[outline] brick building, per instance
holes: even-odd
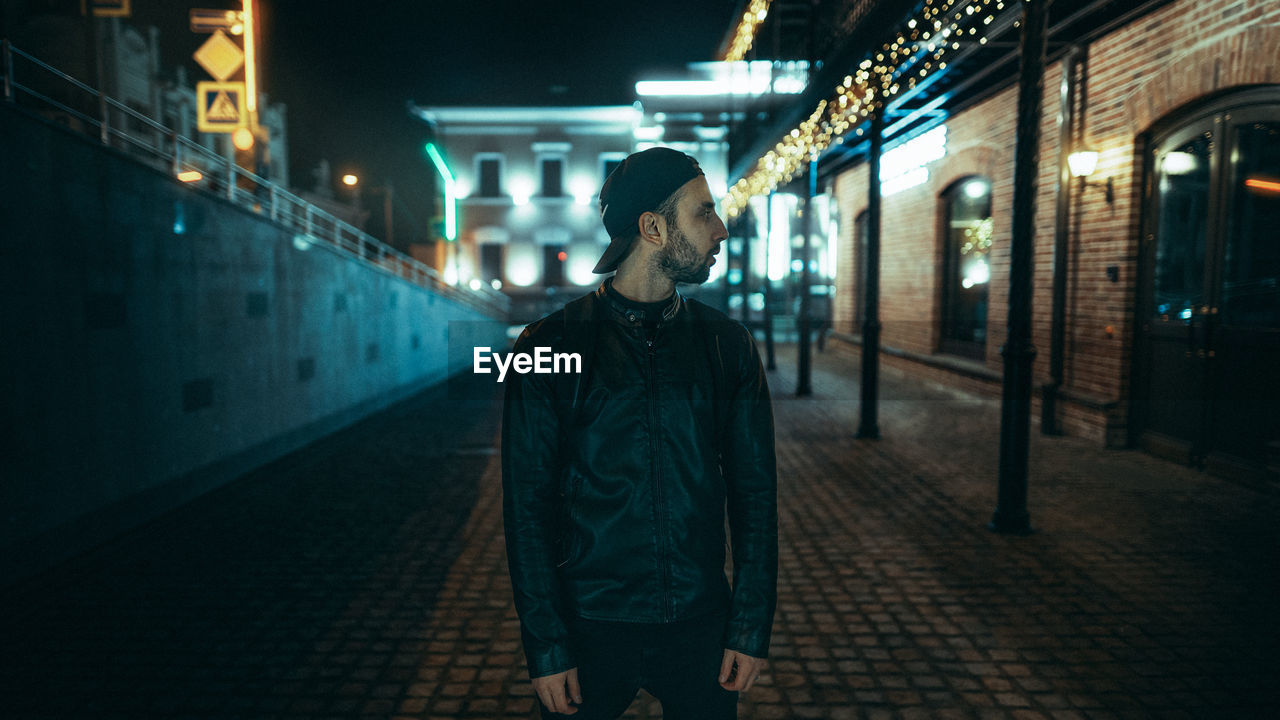
[[[1062,367],[1056,405],[1046,420],[1063,431],[1113,446],[1133,445],[1231,473],[1275,472],[1280,441],[1280,386],[1272,377],[1280,362],[1280,76],[1280,6],[1260,0],[1106,3],[1061,1],[1050,12],[1039,147],[1033,275],[1034,415],[1039,418],[1044,385],[1052,384],[1052,355],[1059,351]],[[835,101],[857,107],[863,68],[870,77],[887,65],[885,139],[881,173],[880,323],[883,361],[930,381],[999,394],[1009,292],[1020,2],[925,2],[899,18],[875,2],[832,3],[880,28],[875,46],[831,41],[825,63],[834,71]],[[826,112],[817,124],[794,124],[799,146],[810,131],[820,184],[832,197],[840,218],[833,323],[838,339],[860,345],[866,287],[865,232],[869,174],[866,114]],[[803,163],[763,180],[754,162],[769,145],[756,142],[735,163],[738,194],[726,202],[750,208],[749,196],[780,189],[804,172]],[[1068,154],[1095,151],[1096,167],[1085,179],[1071,176]],[[1054,282],[1061,283],[1062,342],[1058,351],[1053,340]],[[769,160],[780,164],[791,147],[785,137]],[[1055,249],[1060,243],[1067,259],[1055,278]],[[806,95],[801,115],[812,112],[817,95]]]

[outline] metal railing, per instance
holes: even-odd
[[[326,245],[355,260],[400,277],[491,316],[506,319],[510,306],[509,297],[483,284],[478,291],[450,284],[433,268],[393,248],[270,181],[237,165],[232,158],[222,156],[125,104],[39,60],[4,39],[0,41],[3,101],[45,115],[75,131],[97,138],[104,145],[120,150],[137,160],[171,174],[177,182],[178,174],[197,170],[201,175],[201,188],[296,232],[295,243]],[[21,83],[15,68],[18,59],[25,62]]]

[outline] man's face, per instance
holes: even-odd
[[[672,282],[699,284],[707,280],[721,244],[727,237],[727,229],[716,212],[714,203],[705,177],[700,176],[684,184],[678,204],[675,223],[668,222],[668,241],[658,253],[659,268]]]

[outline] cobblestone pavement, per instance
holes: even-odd
[[[853,441],[858,419],[856,359],[831,351],[815,355],[814,396],[795,399],[791,354],[784,351],[772,379],[779,444],[781,561],[780,593],[770,670],[740,704],[739,718],[1242,718],[1280,715],[1280,636],[1275,609],[1280,583],[1280,496],[1215,478],[1130,451],[1105,451],[1080,439],[1033,437],[1029,504],[1036,535],[1012,538],[985,531],[995,498],[998,403],[919,383],[882,367],[881,441]],[[0,690],[14,717],[281,717],[536,718],[523,664],[503,552],[496,431],[498,395],[468,381],[417,398],[266,468],[30,583],[1,592]],[[661,718],[656,702],[642,693],[626,717]]]

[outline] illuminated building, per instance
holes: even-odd
[[[1280,386],[1272,378],[1280,353],[1280,268],[1274,232],[1280,213],[1280,85],[1274,48],[1280,45],[1280,6],[1260,0],[1196,3],[1185,0],[1136,3],[1059,0],[1049,5],[1034,208],[1031,292],[1034,410],[1045,428],[1116,446],[1136,446],[1243,477],[1280,469]],[[879,339],[885,363],[929,380],[999,394],[1013,287],[1011,266],[1020,35],[1027,3],[1002,0],[928,0],[908,6],[885,2],[806,2],[774,0],[762,21],[728,28],[725,51],[747,28],[757,36],[744,59],[810,58],[820,64],[806,92],[752,127],[731,129],[730,187],[725,207],[730,216],[757,215],[771,193],[796,192],[816,159],[816,186],[835,211],[821,210],[819,218],[838,219],[833,329],[844,344],[862,345],[869,285],[867,251],[872,117],[883,118],[880,190]]]
[[[727,130],[744,99],[793,95],[803,88],[804,64],[743,63],[692,63],[681,73],[642,80],[636,84],[637,103],[629,106],[587,107],[411,107],[411,113],[431,126],[453,176],[457,208],[457,244],[451,259],[431,258],[453,282],[468,283],[474,279],[491,284],[511,296],[516,317],[532,319],[555,308],[599,282],[591,270],[609,242],[599,219],[598,192],[609,172],[629,153],[659,144],[696,156],[716,198],[727,192]],[[687,288],[689,294],[710,293],[723,283],[724,267],[714,266],[710,282],[700,288]]]

